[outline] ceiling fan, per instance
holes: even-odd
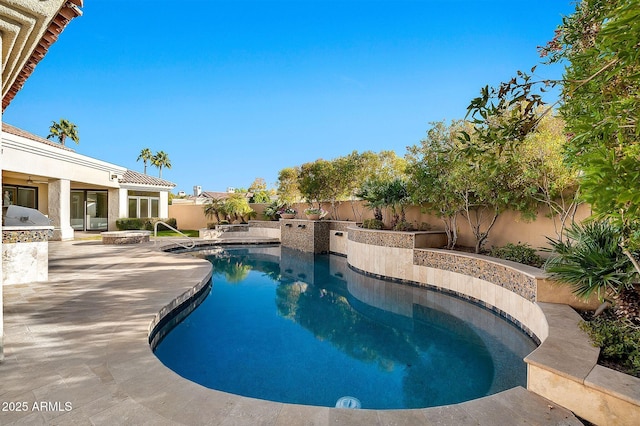
[[[27,180],[27,184],[31,185],[32,184],[47,184],[49,183],[48,180],[33,180],[30,175]]]

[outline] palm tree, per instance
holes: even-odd
[[[165,167],[168,169],[172,168],[171,167],[171,162],[168,156],[168,154],[163,151],[159,151],[153,157],[151,161],[152,165],[153,165],[159,168],[159,176],[161,179],[162,175],[162,168]]]
[[[206,216],[212,218],[215,216],[217,223],[221,222],[221,214],[226,220],[226,212],[224,208],[224,200],[221,198],[212,197],[204,206],[204,212]]]
[[[149,148],[146,148],[142,149],[136,161],[138,161],[143,160],[144,166],[144,173],[146,176],[147,172],[147,162],[152,162],[153,158],[153,154]]]
[[[67,137],[69,138],[78,144],[79,142],[78,129],[76,125],[68,120],[61,118],[59,122],[52,121],[52,125],[50,127],[50,133],[46,139],[57,138],[61,145],[65,146],[65,140]]]

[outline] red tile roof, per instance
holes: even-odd
[[[154,177],[130,170],[127,170],[119,181],[121,183],[137,184],[170,187],[175,187],[176,184],[166,180],[159,178]]]
[[[19,136],[48,145],[56,147],[65,150],[73,152],[74,150],[66,146],[59,143],[54,142],[13,126],[3,122],[2,125],[2,131],[11,134]]]
[[[83,0],[68,0],[63,5],[56,16],[53,18],[45,32],[23,67],[18,74],[2,100],[2,109],[3,113],[17,93],[20,90],[39,62],[46,54],[51,45],[57,40],[60,34],[71,20],[76,17],[81,16],[83,12],[78,8],[83,6]]]

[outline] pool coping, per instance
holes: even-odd
[[[189,293],[209,280],[211,264],[189,255],[162,252],[152,244],[113,246],[96,243],[50,242],[50,281],[43,283],[31,283],[5,287],[5,346],[7,357],[0,367],[3,384],[0,393],[1,401],[72,401],[74,410],[0,413],[0,424],[10,424],[22,422],[52,424],[72,423],[113,424],[115,420],[132,424],[256,424],[279,425],[315,424],[383,425],[396,424],[471,424],[490,425],[503,423],[554,424],[581,424],[569,411],[521,387],[479,399],[455,405],[411,410],[353,410],[285,404],[254,399],[208,389],[182,378],[164,366],[154,355],[149,344],[150,324],[160,312],[167,312]]]

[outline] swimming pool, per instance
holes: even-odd
[[[214,265],[213,285],[210,293],[194,311],[167,334],[154,351],[164,364],[186,378],[210,388],[241,395],[280,402],[333,407],[342,397],[350,396],[361,403],[362,408],[381,409],[419,408],[456,403],[484,396],[526,383],[526,366],[521,359],[535,348],[535,343],[519,330],[492,312],[443,293],[372,278],[351,270],[342,256],[314,255],[276,247],[221,248],[199,254],[207,257]]]

